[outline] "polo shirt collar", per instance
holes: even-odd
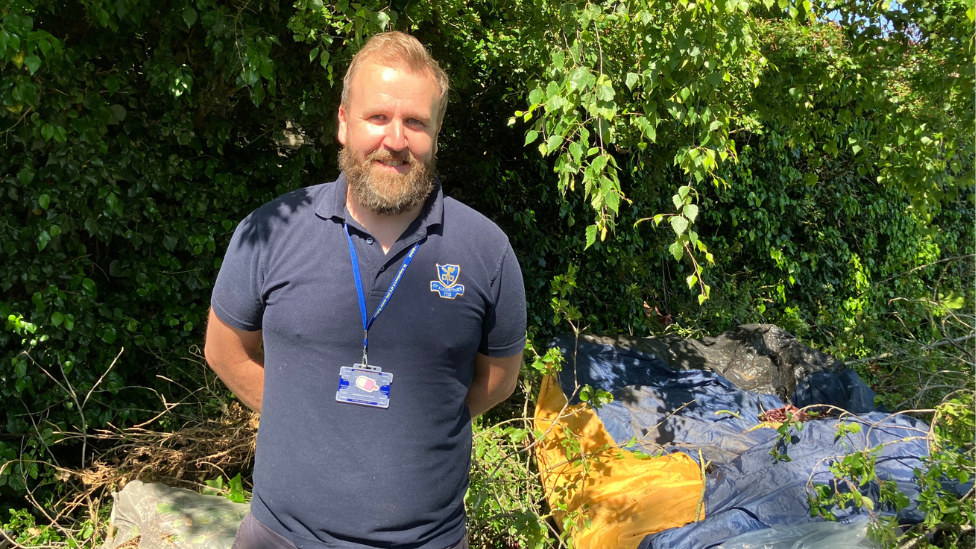
[[[360,230],[364,229],[349,215],[347,220],[346,197],[348,184],[346,178],[345,172],[342,172],[334,183],[325,185],[323,191],[316,200],[315,213],[323,219],[335,219],[342,222],[346,222]],[[434,188],[427,200],[417,220],[411,224],[419,233],[428,234],[430,227],[443,224],[443,193],[439,179],[435,178]]]

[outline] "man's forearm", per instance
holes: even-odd
[[[264,359],[263,350],[244,361],[233,364],[221,364],[219,360],[213,360],[208,356],[208,362],[218,376],[237,397],[249,407],[260,413],[262,405],[264,382]]]
[[[506,357],[489,357],[478,352],[475,361],[475,369],[473,378],[466,397],[471,417],[476,417],[509,397],[514,391],[517,384],[519,371],[522,361],[522,353]]]
[[[480,415],[506,399],[512,393],[505,388],[495,386],[494,390],[488,387],[486,383],[475,380],[472,383],[467,394],[466,399],[470,414],[472,419]]]

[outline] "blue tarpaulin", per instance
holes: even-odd
[[[658,357],[643,351],[567,338],[554,342],[569,360],[560,375],[560,386],[567,396],[574,395],[580,385],[588,385],[613,393],[614,401],[596,412],[615,441],[646,452],[684,452],[698,460],[700,451],[708,465],[706,481],[704,520],[644,537],[641,548],[706,548],[718,546],[733,537],[763,529],[800,525],[824,520],[811,516],[808,486],[834,482],[829,464],[855,450],[877,449],[876,473],[880,481],[894,481],[913,503],[898,513],[900,523],[919,522],[922,518],[914,503],[919,491],[914,481],[914,469],[921,467],[928,450],[925,438],[929,426],[913,418],[879,411],[873,406],[874,393],[849,369],[815,372],[799,382],[790,400],[797,408],[819,403],[833,406],[828,416],[804,422],[801,430],[792,432],[785,446],[776,428],[761,427],[760,414],[787,405],[778,396],[741,390],[720,375],[708,371],[673,369]],[[840,508],[835,513],[842,523],[865,520],[865,512]],[[862,431],[838,436],[838,424],[859,424]],[[870,482],[861,491],[877,502],[879,483]],[[777,460],[770,454],[775,447],[790,460]],[[893,514],[894,509],[878,509]]]

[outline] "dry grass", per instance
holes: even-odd
[[[91,467],[78,472],[83,483],[89,486],[123,485],[130,480],[138,479],[147,482],[157,482],[194,489],[203,486],[203,481],[220,475],[229,476],[250,468],[253,462],[259,415],[234,402],[221,417],[189,424],[174,432],[158,432],[135,427],[114,432],[101,431],[96,434],[97,440],[112,442],[112,447],[101,454]]]
[[[90,465],[82,469],[73,469],[44,463],[55,471],[55,478],[63,484],[57,491],[61,498],[44,505],[29,491],[26,498],[66,540],[71,540],[81,547],[107,536],[107,526],[99,520],[113,491],[118,491],[130,481],[158,482],[199,491],[206,486],[204,481],[222,476],[229,478],[240,472],[246,478],[253,465],[256,437],[260,415],[233,402],[218,418],[195,420],[172,432],[155,431],[139,427],[111,430],[99,430],[86,436],[88,445],[106,449],[96,452]],[[99,525],[87,539],[78,539],[79,526],[86,523]],[[83,437],[80,433],[62,433],[66,439]]]

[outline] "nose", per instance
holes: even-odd
[[[406,139],[402,121],[398,120],[394,120],[387,124],[384,144],[389,150],[400,151],[406,149]]]

